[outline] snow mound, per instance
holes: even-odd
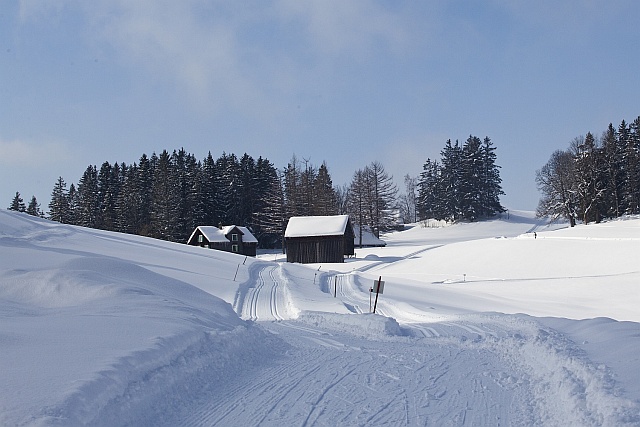
[[[382,337],[401,336],[406,335],[396,320],[392,318],[370,313],[362,314],[346,314],[311,312],[304,312],[298,317],[298,321],[323,329],[342,332],[361,337],[379,339]]]

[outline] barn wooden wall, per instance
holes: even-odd
[[[286,243],[287,261],[301,263],[339,263],[344,262],[345,249],[343,236],[317,237],[293,238],[287,238]]]

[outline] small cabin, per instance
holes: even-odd
[[[344,257],[354,255],[354,232],[348,215],[336,215],[334,216],[318,216],[290,217],[285,233],[285,241],[287,258],[287,262],[304,263],[344,263]]]
[[[189,245],[218,250],[249,256],[255,257],[257,248],[258,241],[246,227],[231,225],[219,228],[214,226],[198,226],[193,232],[189,238],[187,244]]]

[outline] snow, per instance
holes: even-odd
[[[362,226],[362,241],[360,241],[360,227],[355,225],[354,230],[354,243],[357,248],[360,244],[364,247],[365,246],[386,246],[386,243],[375,235],[368,226]]]
[[[598,426],[640,425],[640,310],[640,270],[637,257],[640,247],[640,217],[570,228],[562,224],[548,225],[527,212],[512,212],[494,221],[429,228],[413,223],[408,230],[384,235],[388,247],[362,248],[344,264],[304,265],[273,262],[274,254],[253,258],[146,238],[64,225],[8,211],[0,212],[0,425],[37,426],[116,425],[507,425]],[[384,294],[379,296],[376,314],[370,313],[370,286],[381,277],[385,282]]]
[[[314,236],[326,236],[343,235],[349,219],[348,215],[334,215],[332,216],[317,216],[295,217],[291,217],[288,222],[285,233],[285,237],[290,238]]]

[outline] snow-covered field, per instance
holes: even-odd
[[[0,210],[0,425],[145,425],[298,426],[373,425],[500,425],[615,426],[640,424],[640,218],[572,228],[548,227],[525,212],[511,212],[507,219],[439,228],[414,227],[385,236],[387,248],[356,249],[356,257],[343,264],[301,266],[283,263],[276,253],[255,259],[151,239],[63,225],[12,212]],[[380,276],[386,283],[375,314],[370,314],[370,288]]]

